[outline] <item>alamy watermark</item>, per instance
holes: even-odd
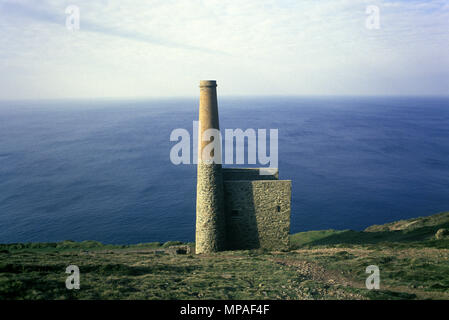
[[[380,29],[380,9],[378,6],[374,5],[370,5],[366,7],[366,11],[365,11],[368,16],[365,21],[365,25],[367,29],[371,30],[376,29]]]
[[[366,280],[365,282],[366,288],[370,290],[375,289],[380,289],[380,270],[378,266],[374,265],[371,265],[366,268],[366,273],[370,274]]]
[[[65,12],[67,14],[66,21],[66,28],[70,31],[78,31],[80,28],[80,10],[78,6],[72,5],[70,5],[66,7]]]
[[[173,164],[177,165],[184,164],[213,163],[220,164],[254,164],[258,163],[267,167],[261,169],[260,175],[271,175],[278,167],[278,129],[269,129],[269,153],[267,153],[267,129],[225,129],[225,149],[224,160],[222,154],[223,138],[221,132],[217,129],[205,129],[200,140],[204,143],[200,159],[198,159],[198,143],[199,139],[198,134],[201,123],[198,121],[193,121],[193,141],[188,130],[181,128],[176,129],[171,132],[170,141],[178,142],[171,148],[170,155],[170,159]],[[248,149],[245,153],[245,141]],[[247,154],[247,163],[245,163],[245,154]],[[235,155],[235,163],[234,162],[234,153]]]
[[[76,290],[80,289],[80,271],[78,266],[74,265],[69,265],[66,269],[66,273],[71,275],[66,278],[66,288],[70,290],[76,289]]]

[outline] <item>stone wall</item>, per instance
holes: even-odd
[[[229,180],[224,182],[225,215],[226,217],[226,241],[228,250],[243,249],[266,248],[272,250],[280,250],[288,248],[289,240],[290,222],[291,202],[291,181],[287,180],[255,180],[249,181]]]

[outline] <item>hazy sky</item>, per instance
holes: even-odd
[[[368,94],[449,95],[449,0],[412,1],[348,0],[271,0],[175,0],[128,0],[124,1],[92,0],[0,0],[0,99],[115,97],[192,96],[198,95],[199,79],[217,79],[221,95],[284,94],[297,95]],[[66,7],[76,5],[80,11],[80,30],[71,32],[66,26]],[[366,7],[375,4],[380,10],[380,29],[368,29]]]

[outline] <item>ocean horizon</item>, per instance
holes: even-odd
[[[177,166],[170,162],[170,150],[176,143],[169,140],[173,129],[183,128],[192,133],[192,121],[198,120],[198,98],[45,100],[0,101],[0,243],[97,240],[105,243],[124,244],[174,240],[195,241],[195,215],[196,168],[194,164]],[[281,179],[292,180],[291,233],[311,230],[338,229],[362,230],[371,225],[449,211],[449,97],[400,97],[296,96],[229,97],[219,97],[220,129],[279,129],[279,175]]]

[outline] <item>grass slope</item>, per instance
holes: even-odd
[[[341,231],[331,230],[303,232],[291,236],[291,250],[284,252],[269,252],[261,250],[231,251],[208,255],[176,254],[186,252],[177,250],[182,243],[177,242],[130,245],[106,245],[93,241],[75,242],[10,244],[0,245],[0,299],[449,299],[449,239],[435,239],[436,230],[449,227],[449,212],[432,216],[395,222],[380,226],[372,226],[361,232],[346,230]],[[66,267],[72,264],[79,266],[81,274],[81,290],[67,290],[65,286]],[[365,286],[366,267],[374,264],[380,267],[381,290],[367,290]],[[184,247],[192,247],[192,243]]]
[[[449,212],[445,212],[426,217],[417,218],[389,223],[382,225],[376,225],[369,227],[364,231],[340,230],[311,231],[295,234],[291,236],[291,244],[292,248],[298,248],[306,246],[329,245],[352,245],[359,244],[364,245],[377,244],[381,243],[385,245],[391,244],[397,246],[402,243],[405,246],[419,246],[448,248],[448,240],[442,241],[435,241],[435,234],[440,229],[449,229]]]

